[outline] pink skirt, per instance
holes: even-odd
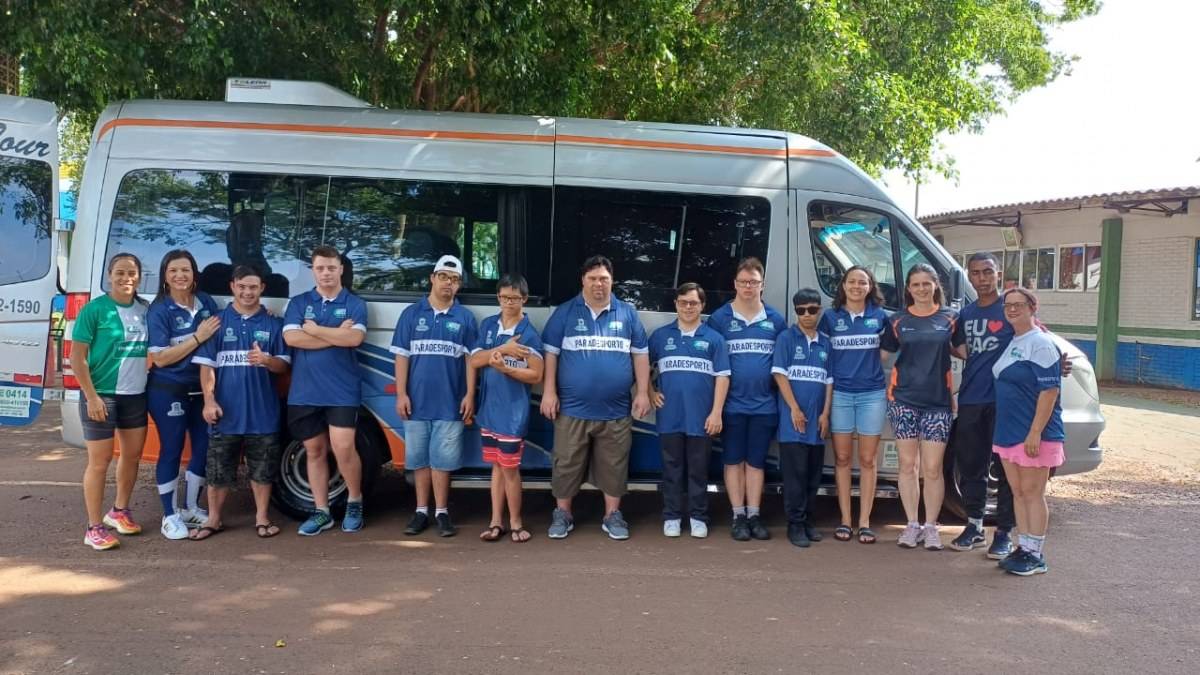
[[[1023,467],[1053,468],[1062,465],[1065,460],[1065,454],[1063,442],[1041,440],[1038,453],[1037,457],[1030,457],[1026,454],[1024,443],[1014,445],[1006,447],[993,444],[993,450],[1001,459]]]

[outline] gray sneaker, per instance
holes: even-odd
[[[552,522],[548,531],[548,537],[554,539],[562,539],[567,537],[570,531],[574,529],[574,524],[572,516],[566,511],[559,508],[555,508],[552,514]]]
[[[924,529],[919,525],[910,525],[906,527],[897,540],[899,546],[907,548],[916,548],[924,539]]]
[[[603,519],[602,524],[602,530],[615,540],[624,540],[629,538],[629,530],[627,522],[624,520],[620,511],[616,510]]]
[[[923,537],[926,550],[942,550],[944,547],[940,537],[940,533],[937,524],[931,524],[923,527]]]

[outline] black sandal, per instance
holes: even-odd
[[[505,533],[505,531],[503,527],[499,525],[491,525],[480,534],[480,540],[490,542],[498,541]]]
[[[523,543],[527,542],[532,538],[532,534],[527,529],[520,527],[511,531],[511,537],[513,542],[518,543]]]
[[[270,538],[280,534],[281,530],[278,526],[271,522],[268,522],[264,524],[255,524],[256,533],[259,538]]]
[[[225,527],[221,526],[217,527],[203,526],[189,534],[189,539],[193,541],[203,541],[224,531]]]
[[[851,527],[845,524],[841,524],[834,530],[834,538],[839,541],[849,542],[853,535],[853,531]]]
[[[870,527],[861,527],[858,532],[858,541],[863,544],[874,544],[877,540],[877,536]]]

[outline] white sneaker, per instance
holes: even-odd
[[[181,509],[176,512],[178,516],[186,527],[191,528],[200,528],[208,519],[208,512],[204,509],[198,507],[195,509]]]
[[[669,520],[665,520],[663,524],[663,536],[675,538],[681,535],[681,519],[671,519]]]
[[[690,535],[694,538],[706,538],[708,535],[708,529],[707,524],[702,521],[693,518],[689,520],[690,528]]]
[[[188,538],[188,529],[184,522],[178,513],[163,517],[160,531],[164,537],[170,540],[179,540]]]

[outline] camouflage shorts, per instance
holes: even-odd
[[[232,435],[213,433],[210,438],[206,467],[207,483],[211,486],[223,488],[236,486],[238,461],[244,455],[250,479],[259,484],[272,484],[278,476],[281,448],[277,434],[248,435]]]

